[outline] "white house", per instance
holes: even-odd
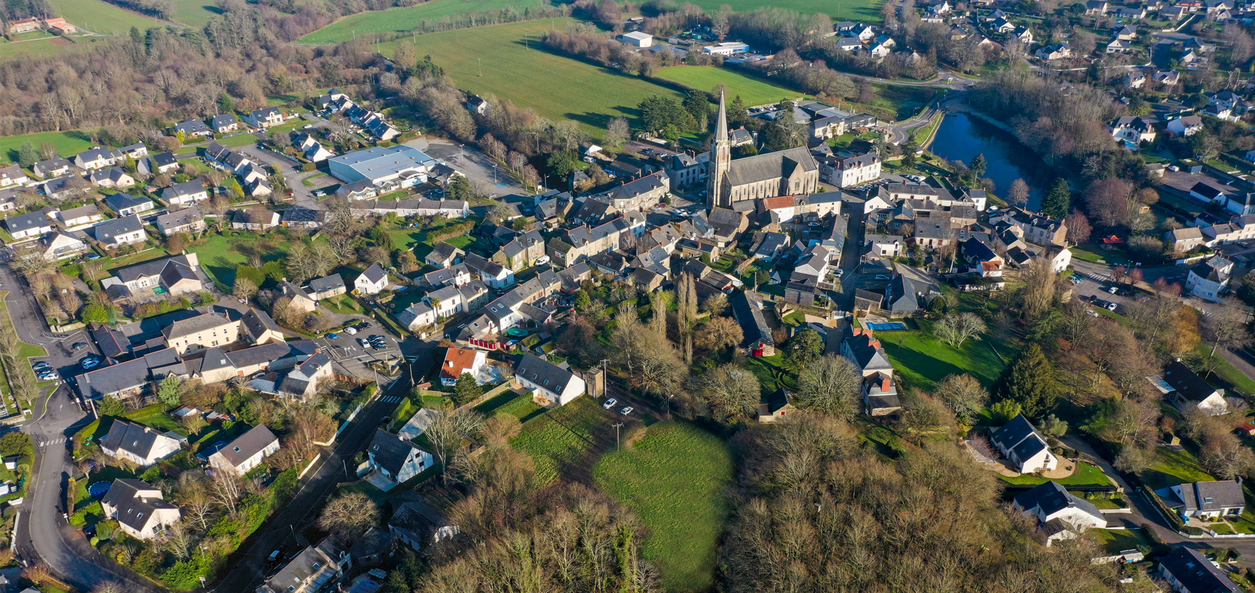
[[[531,391],[534,399],[546,405],[565,405],[585,393],[585,381],[569,371],[530,354],[526,354],[518,363],[515,370],[515,383],[520,387]]]
[[[384,290],[388,283],[387,274],[380,265],[376,263],[366,270],[354,280],[354,286],[358,293],[364,295],[374,295]]]
[[[1185,517],[1194,517],[1210,520],[1217,520],[1223,517],[1235,517],[1241,514],[1245,507],[1245,499],[1241,482],[1236,480],[1187,483],[1171,486],[1170,491],[1176,500],[1168,499],[1164,501],[1179,514]]]
[[[446,386],[455,386],[462,374],[467,374],[477,378],[486,361],[486,351],[472,348],[459,348],[453,345],[447,349],[441,368],[440,379],[442,384]]]
[[[1200,116],[1193,115],[1176,118],[1170,121],[1166,126],[1166,130],[1174,136],[1191,136],[1203,130],[1204,126],[1203,121]]]
[[[1222,295],[1228,287],[1234,266],[1233,262],[1223,257],[1217,256],[1194,265],[1188,271],[1186,283],[1187,293],[1212,302],[1219,302]]]
[[[1058,464],[1058,459],[1050,450],[1045,440],[1023,415],[1019,415],[991,435],[991,441],[1013,464],[1019,473],[1028,474],[1040,471],[1054,470]]]
[[[267,457],[277,452],[281,448],[278,438],[263,424],[253,428],[214,453],[209,458],[209,463],[213,468],[226,471],[230,471],[242,476],[258,466]]]
[[[1151,121],[1143,117],[1122,116],[1107,124],[1114,138],[1128,142],[1135,145],[1145,142],[1153,142],[1156,134]]]
[[[146,426],[115,418],[107,435],[101,442],[101,449],[107,455],[132,462],[140,466],[150,466],[160,460],[175,454],[180,450],[180,441]]]
[[[1224,390],[1218,389],[1212,386],[1178,360],[1171,363],[1165,368],[1161,381],[1152,382],[1163,394],[1165,399],[1184,412],[1194,408],[1213,416],[1228,413],[1227,403],[1224,398]]]
[[[115,479],[106,494],[100,501],[105,517],[117,520],[121,529],[129,535],[141,540],[146,540],[162,534],[167,526],[177,523],[182,518],[178,507],[164,500],[162,493],[158,488],[138,479]]]
[[[179,206],[188,204],[192,204],[209,199],[208,192],[202,182],[195,180],[191,180],[186,182],[173,185],[163,190],[162,197],[172,206]]]
[[[1062,486],[1053,481],[1049,481],[1015,497],[1013,501],[1013,507],[1025,515],[1036,519],[1047,533],[1047,545],[1061,539],[1071,539],[1087,529],[1107,527],[1107,520],[1096,506],[1067,492]]]
[[[434,465],[434,458],[432,454],[420,448],[412,443],[382,429],[377,430],[367,450],[370,468],[394,484],[400,484],[414,477]]]
[[[115,248],[129,244],[143,243],[148,237],[142,223],[137,214],[122,218],[114,219],[103,222],[94,227],[96,240],[107,248]]]

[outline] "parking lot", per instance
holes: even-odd
[[[344,332],[339,332],[315,339],[333,361],[337,373],[354,376],[367,380],[375,380],[377,371],[369,366],[372,362],[402,358],[401,345],[395,337],[388,333],[376,323],[371,322],[371,327],[358,331],[355,335]],[[369,343],[372,338],[384,345],[378,349]],[[358,340],[367,340],[367,345]]]

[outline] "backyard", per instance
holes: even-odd
[[[642,547],[642,555],[659,566],[663,590],[675,592],[698,592],[710,590],[713,584],[717,544],[728,511],[723,491],[733,475],[733,466],[730,454],[718,437],[692,425],[680,423],[661,423],[649,427],[646,436],[634,445],[606,454],[594,467],[594,476],[599,487],[632,509],[650,532]]]
[[[951,374],[971,374],[987,387],[991,386],[996,382],[1007,362],[1016,356],[1018,349],[1007,341],[988,334],[979,340],[969,340],[957,349],[941,342],[930,333],[931,321],[919,320],[920,329],[901,331],[881,331],[874,334],[881,342],[899,374],[917,388],[932,390],[937,382]]]
[[[517,106],[535,108],[540,115],[554,120],[571,119],[580,122],[587,133],[601,137],[610,119],[617,116],[635,117],[637,104],[651,95],[679,96],[675,91],[642,79],[538,49],[540,33],[552,29],[564,29],[574,19],[546,19],[429,34],[401,42],[417,44],[417,55],[430,55],[435,63],[443,68],[459,88],[478,94],[492,94],[511,101]],[[381,44],[382,53],[391,56],[397,42]],[[532,40],[525,44],[524,36]]]
[[[265,262],[282,260],[287,251],[287,245],[282,238],[276,235],[260,236],[250,233],[228,231],[223,234],[213,235],[189,247],[189,251],[198,254],[200,265],[218,285],[220,289],[230,291],[234,283],[236,269],[240,265],[247,264],[251,255],[258,255]]]
[[[1142,472],[1141,479],[1150,489],[1158,489],[1183,483],[1215,480],[1201,468],[1195,455],[1185,448],[1174,450],[1167,447],[1156,447],[1155,452],[1155,458],[1148,468]]]

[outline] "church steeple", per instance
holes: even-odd
[[[726,206],[724,197],[725,187],[725,178],[730,166],[730,145],[726,113],[725,96],[721,91],[719,102],[719,108],[715,133],[711,145],[711,150],[708,165],[708,203],[709,207],[720,206]]]

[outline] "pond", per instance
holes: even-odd
[[[1021,143],[1011,134],[981,119],[962,113],[952,113],[946,115],[939,127],[936,137],[929,150],[938,156],[951,161],[958,160],[968,164],[977,154],[983,154],[987,163],[985,176],[993,180],[996,186],[995,195],[1005,200],[1013,181],[1023,178],[1030,188],[1029,209],[1034,210],[1038,209],[1052,179],[1049,169],[1036,153]]]

